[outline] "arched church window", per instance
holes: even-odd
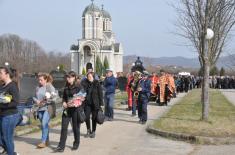
[[[89,56],[91,56],[92,55],[91,50],[92,49],[88,46],[84,46],[83,51],[84,49],[84,53],[85,53]]]

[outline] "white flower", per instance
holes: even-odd
[[[46,99],[50,99],[51,98],[51,94],[48,92],[46,92],[45,95]]]

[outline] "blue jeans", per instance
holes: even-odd
[[[18,114],[14,114],[5,116],[0,116],[0,144],[6,151],[8,155],[14,155],[14,130],[16,126],[19,122],[21,118],[19,113],[16,113]]]
[[[49,141],[49,126],[50,116],[48,112],[49,111],[38,111],[38,117],[41,123],[41,127],[42,133],[41,142],[44,143],[47,141]]]
[[[114,95],[116,94],[113,93],[111,94],[105,94],[104,98],[105,106],[105,116],[110,117],[108,118],[113,118],[114,112],[113,113],[114,99]]]

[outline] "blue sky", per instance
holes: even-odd
[[[123,44],[125,55],[132,55],[132,54],[151,57],[173,56],[196,57],[197,55],[193,49],[183,46],[184,45],[188,44],[187,41],[171,33],[175,30],[174,23],[176,16],[173,8],[167,4],[166,0],[94,0],[95,4],[99,6],[103,4],[105,9],[111,14],[113,23],[113,30],[116,35],[117,41]],[[64,52],[69,52],[70,45],[76,42],[80,38],[82,33],[81,22],[82,13],[86,6],[90,4],[91,0],[0,0],[0,34],[11,33],[17,34],[23,38],[37,41],[46,51],[54,50]]]

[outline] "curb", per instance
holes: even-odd
[[[229,137],[222,138],[214,137],[197,136],[186,134],[181,133],[177,133],[162,131],[158,129],[155,129],[152,124],[151,124],[147,126],[146,131],[149,133],[159,136],[172,139],[175,140],[185,141],[190,143],[199,144],[216,145],[233,144],[235,144],[235,138]]]
[[[28,134],[37,132],[38,131],[42,129],[38,126],[35,126],[30,128],[19,130],[20,131],[15,131],[15,136],[20,136]],[[49,127],[50,125],[50,128],[54,127],[61,124],[61,120],[55,120],[57,121],[50,122]]]

